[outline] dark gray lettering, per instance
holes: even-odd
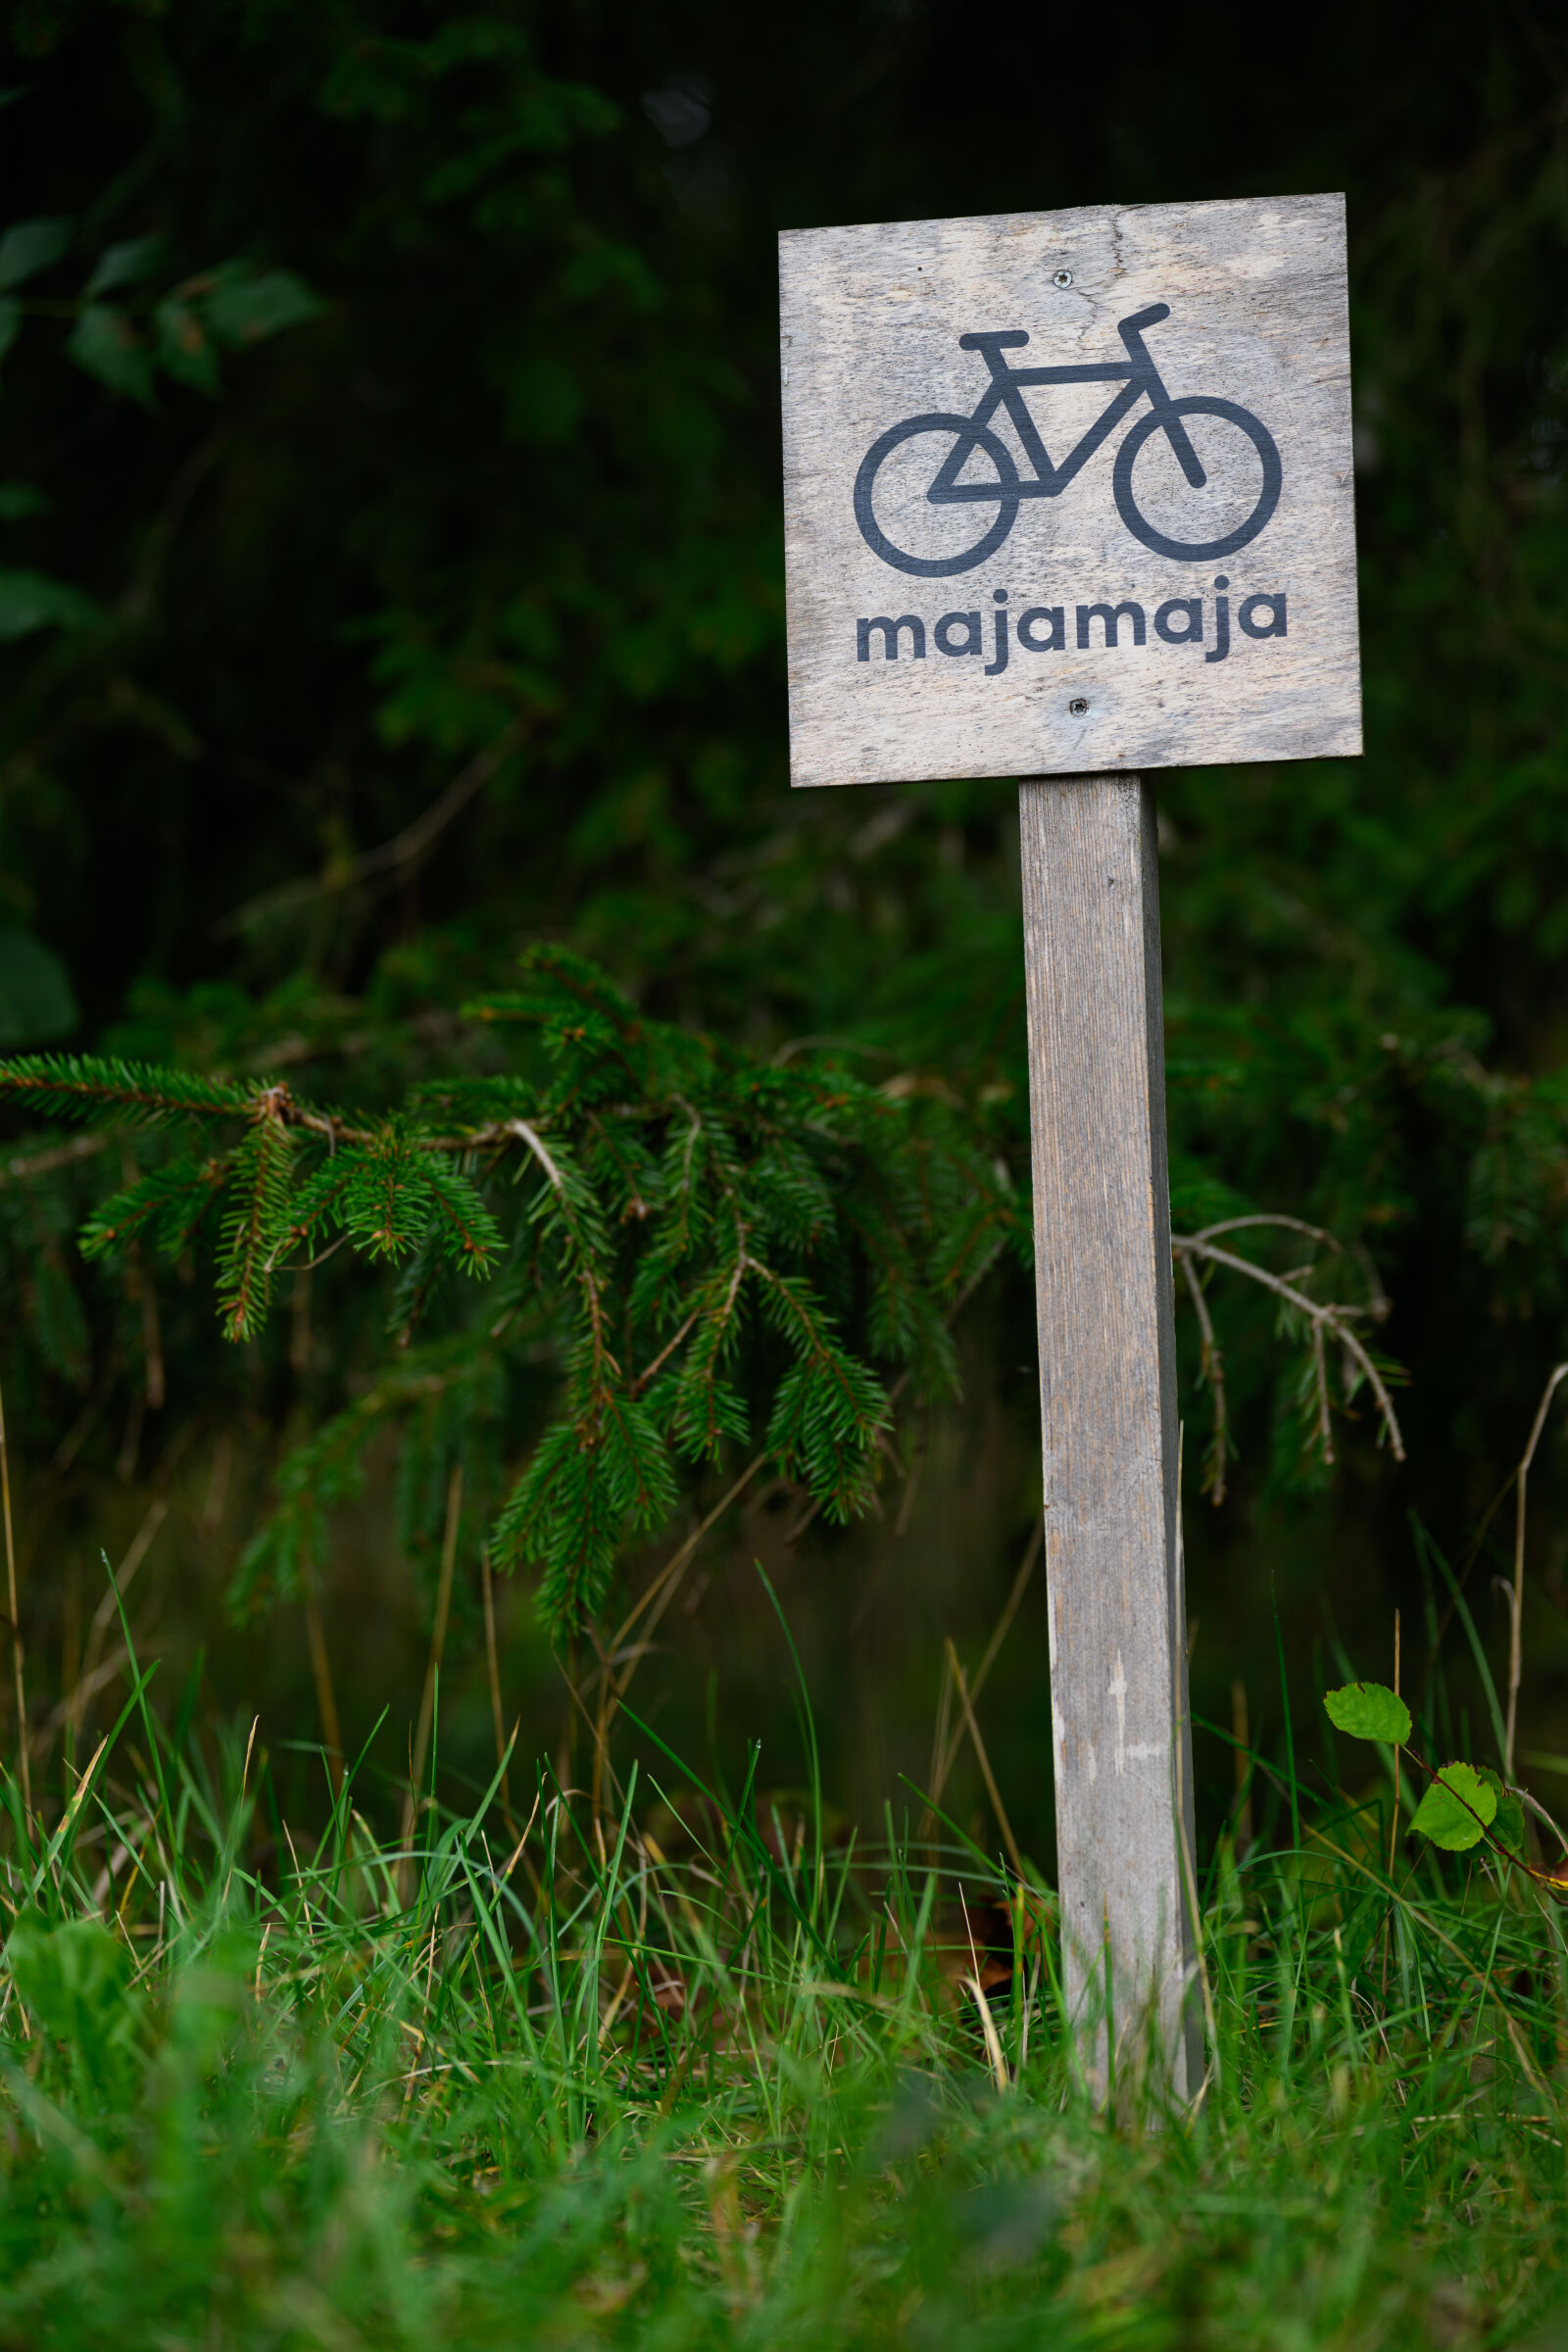
[[[926,651],[924,622],[916,616],[906,614],[895,619],[885,616],[858,619],[858,659],[862,662],[870,660],[870,635],[873,630],[882,630],[885,660],[895,661],[899,658],[899,632],[907,627],[911,631],[911,657],[923,661]]]
[[[1153,624],[1157,635],[1166,642],[1175,645],[1201,642],[1203,634],[1201,599],[1170,599],[1156,610]],[[1175,624],[1176,616],[1184,616],[1186,623],[1185,629],[1178,629]]]
[[[1082,651],[1091,646],[1090,623],[1097,617],[1102,621],[1105,647],[1114,648],[1118,642],[1118,624],[1123,615],[1130,616],[1135,644],[1142,647],[1146,641],[1146,625],[1144,610],[1139,603],[1126,601],[1113,608],[1103,603],[1077,607],[1077,646]]]
[[[1066,649],[1066,643],[1063,607],[1046,608],[1030,608],[1018,616],[1017,633],[1019,644],[1031,652]],[[1035,624],[1042,621],[1050,623],[1051,634],[1043,638],[1036,633]]]
[[[980,655],[984,651],[979,611],[954,612],[944,614],[935,624],[934,637],[937,648],[946,655]],[[952,628],[961,623],[966,632],[965,641],[957,645],[950,641]]]
[[[1249,638],[1261,639],[1287,636],[1287,598],[1284,593],[1274,594],[1255,594],[1246,599],[1239,609],[1237,616],[1239,627]],[[1266,608],[1270,617],[1267,625],[1258,625],[1256,615],[1260,608]]]

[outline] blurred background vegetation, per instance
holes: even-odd
[[[804,0],[784,13],[623,0],[493,0],[467,11],[402,0],[17,0],[0,34],[0,1051],[86,1046],[221,1071],[273,1070],[351,1107],[447,1068],[462,1006],[542,941],[592,956],[646,1013],[772,1057],[824,1039],[892,1099],[936,1102],[1022,1188],[1028,1178],[1014,792],[1006,782],[790,795],[787,790],[773,237],[810,223],[1345,188],[1348,196],[1367,747],[1363,761],[1179,772],[1159,780],[1175,1222],[1283,1211],[1332,1232],[1359,1290],[1392,1302],[1376,1344],[1407,1369],[1400,1467],[1366,1413],[1341,1416],[1332,1472],[1302,1441],[1300,1368],[1264,1297],[1214,1292],[1237,1452],[1218,1508],[1199,1493],[1207,1411],[1190,1312],[1182,1310],[1194,1708],[1228,1727],[1239,1682],[1266,1745],[1278,1714],[1274,1598],[1294,1675],[1388,1672],[1396,1607],[1415,1661],[1451,1603],[1432,1547],[1463,1569],[1481,1641],[1501,1657],[1509,1513],[1474,1544],[1565,1342],[1568,952],[1568,34],[1546,7],[1427,12],[1324,8],[1277,32],[1251,8],[963,19],[925,0]],[[190,1268],[84,1270],[73,1236],[122,1168],[44,1139],[8,1117],[0,1173],[5,1381],[28,1654],[46,1688],[71,1687],[91,1648],[107,1549],[188,1708],[263,1720],[275,1761],[318,1732],[299,1600],[245,1616],[225,1599],[283,1455],[364,1389],[388,1348],[382,1289],[345,1262],[299,1279],[266,1339],[229,1348]],[[906,1419],[886,1506],[844,1530],[808,1525],[790,1481],[760,1484],[714,1527],[643,1672],[639,1708],[725,1757],[760,1736],[765,1783],[803,1770],[778,1628],[750,1564],[764,1561],[800,1641],[836,1801],[862,1817],[927,1775],[946,1638],[976,1659],[1027,1552],[1041,1498],[1029,1276],[1008,1260],[956,1324],[963,1400]],[[337,1514],[318,1609],[347,1743],[403,1770],[425,1669],[454,1466],[466,1463],[445,1667],[442,1757],[488,1776],[478,1477],[457,1422],[389,1429],[362,1493]],[[1022,1844],[1049,1869],[1052,1838],[1043,1579],[1029,1582],[985,1694],[987,1738]],[[1524,1749],[1568,1749],[1564,1453],[1550,1431],[1532,1482]],[[503,1688],[527,1748],[558,1747],[570,1709],[525,1577],[498,1587]],[[1229,1750],[1200,1738],[1200,1796],[1211,1826],[1232,1797]],[[691,1524],[679,1519],[623,1566],[632,1592]]]

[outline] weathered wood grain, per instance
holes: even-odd
[[[1112,209],[790,231],[779,241],[792,772],[795,784],[1108,770],[1356,753],[1360,737],[1344,200],[1330,196]],[[1007,537],[975,567],[943,576],[907,573],[882,559],[856,518],[855,481],[875,443],[898,422],[931,413],[968,418],[993,381],[985,353],[959,347],[963,334],[1020,332],[1030,339],[1003,357],[1006,368],[1125,364],[1119,323],[1160,304],[1170,311],[1143,339],[1171,399],[1213,398],[1240,408],[1271,436],[1281,464],[1278,502],[1254,537],[1229,557],[1179,559],[1136,537],[1115,501],[1117,453],[1153,405],[1143,395],[1057,495],[1021,500]],[[1152,424],[1132,464],[1133,502],[1177,545],[1207,544],[1261,503],[1267,463],[1241,425],[1205,412],[1187,427],[1210,479],[1199,490],[1183,479],[1168,436]],[[927,494],[957,435],[933,429],[889,451],[867,493],[890,545],[943,559],[974,545],[1001,513],[999,502],[933,506]],[[1021,396],[1053,465],[1058,466],[1121,388],[1108,381],[1036,387]],[[1178,645],[1157,634],[1153,615],[1175,600],[1199,600],[1202,639]],[[1285,635],[1248,638],[1237,624],[1251,596],[1284,598]],[[1111,649],[1097,618],[1078,645],[1077,607],[1141,607],[1144,644],[1125,615]],[[859,660],[858,622],[907,617],[922,624],[923,659],[906,626],[894,661],[877,629]],[[1034,468],[1005,405],[990,427],[1025,481]],[[972,450],[962,482],[1001,481],[997,461]],[[1017,634],[1024,613],[1061,612],[1064,647],[1048,618]],[[1216,660],[1219,597],[1227,598],[1230,648]],[[1006,616],[1007,665],[995,671],[997,614]],[[939,651],[936,624],[951,613],[946,643],[980,651]]]
[[[1020,786],[1052,1696],[1063,1963],[1090,2068],[1103,2084],[1111,2053],[1121,2080],[1163,2051],[1177,2096],[1195,2091],[1202,2069],[1191,1985],[1192,1773],[1178,1528],[1178,1441],[1165,1119],[1157,869],[1152,793],[1136,778],[1098,776]],[[1104,2031],[1107,1944],[1111,2047]]]

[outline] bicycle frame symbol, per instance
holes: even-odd
[[[1157,304],[1119,321],[1117,330],[1128,352],[1127,362],[1022,368],[1011,368],[1003,354],[1030,342],[1025,330],[961,334],[959,348],[984,354],[993,380],[969,416],[936,411],[908,418],[885,431],[867,451],[856,477],[855,515],[865,542],[882,561],[905,573],[943,577],[971,569],[997,551],[1008,537],[1023,499],[1059,497],[1140,400],[1147,398],[1151,409],[1121,440],[1111,476],[1115,504],[1127,529],[1152,552],[1180,562],[1208,562],[1231,555],[1259,535],[1274,513],[1282,487],[1282,463],[1274,440],[1260,420],[1233,402],[1201,395],[1172,399],[1143,339],[1144,330],[1171,317],[1169,305]],[[1158,529],[1140,512],[1134,497],[1132,469],[1150,437],[1163,431],[1188,485],[1200,492],[1209,480],[1182,419],[1198,416],[1215,417],[1243,431],[1262,463],[1262,488],[1247,520],[1220,536],[1179,541]],[[955,437],[925,496],[930,504],[992,506],[997,514],[975,546],[956,556],[920,557],[898,548],[878,524],[872,504],[878,472],[892,453],[906,442],[930,431]],[[1122,387],[1059,466],[1052,464],[1022,394],[1027,387],[1083,382],[1117,382]],[[1005,408],[1035,476],[1022,480],[1008,448],[989,426],[1000,408]],[[993,479],[966,483],[959,478],[975,452],[983,452],[995,470]]]

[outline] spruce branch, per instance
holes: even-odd
[[[195,1160],[182,1156],[157,1168],[103,1203],[85,1220],[79,1245],[85,1259],[118,1255],[145,1236],[167,1256],[177,1257],[186,1248],[211,1203],[235,1171],[236,1152]]]
[[[256,1089],[199,1073],[91,1055],[34,1054],[0,1060],[0,1100],[24,1104],[45,1118],[69,1119],[115,1116],[129,1124],[154,1125],[174,1118],[234,1118],[248,1116],[255,1104]]]
[[[292,1143],[289,1128],[274,1106],[265,1100],[248,1133],[231,1159],[229,1181],[231,1203],[223,1215],[218,1268],[218,1287],[224,1336],[234,1342],[248,1341],[258,1333],[270,1300],[273,1248],[287,1226]]]

